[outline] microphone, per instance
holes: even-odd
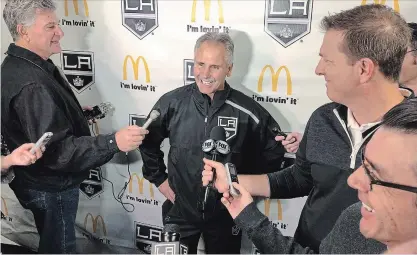
[[[210,134],[210,138],[203,143],[202,148],[203,152],[211,154],[211,160],[218,161],[217,158],[220,155],[227,155],[230,151],[230,147],[225,140],[226,140],[226,132],[224,128],[220,126],[216,126],[211,130]],[[213,181],[215,178],[215,170],[214,173],[213,180],[209,182],[209,184],[205,187],[204,192],[204,197],[203,201],[197,205],[201,208],[203,220],[205,217],[205,213],[207,212],[207,208],[212,207],[214,210],[214,205],[208,206],[209,201],[209,197],[213,197]]]
[[[109,102],[104,102],[106,103],[101,103],[98,105],[94,106],[92,110],[84,110],[83,113],[87,120],[100,119],[101,119],[107,116],[112,116],[115,110],[115,107]]]
[[[207,140],[203,143],[202,148],[203,152],[211,154],[211,158],[214,162],[215,161],[217,160],[217,156],[221,154],[226,155],[230,152],[230,146],[225,142],[226,138],[226,132],[224,128],[220,126],[216,126],[211,130],[210,135],[210,139]]]
[[[152,244],[152,254],[165,254],[169,255],[176,254],[188,254],[188,247],[185,245],[180,243],[180,227],[176,224],[166,224],[163,229],[162,237],[162,241],[158,243]]]
[[[142,127],[143,129],[147,129],[150,124],[160,116],[160,112],[157,110],[152,110],[149,117]]]
[[[282,131],[277,127],[275,127],[271,129],[272,133],[273,133],[278,136],[283,136],[285,141],[286,137],[287,139],[287,134]],[[291,144],[297,141],[298,140],[294,137],[290,140],[290,144]]]

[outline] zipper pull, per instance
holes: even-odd
[[[205,123],[207,123],[207,119],[208,117],[206,115],[205,119]]]

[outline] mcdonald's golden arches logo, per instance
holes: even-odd
[[[4,198],[2,197],[1,196],[2,205],[1,203],[2,208],[1,206],[1,211],[4,216],[8,216],[8,210],[6,202]]]
[[[269,219],[271,215],[271,213],[270,215],[271,203],[272,203],[270,199],[265,199],[264,204],[264,213]],[[278,216],[277,220],[280,221],[284,220],[283,219],[282,205],[280,200],[276,200],[277,204],[277,212]],[[272,220],[271,218],[270,220]]]
[[[393,5],[392,7],[395,11],[399,13],[400,11],[400,7],[399,0],[391,0]],[[376,4],[386,5],[387,0],[373,0],[373,3]],[[365,5],[367,4],[367,0],[362,0],[361,5]],[[369,1],[372,2],[372,0]]]
[[[257,87],[258,92],[262,92],[263,90],[263,85],[264,77],[266,70],[269,70],[271,74],[272,84],[272,90],[273,92],[277,92],[279,88],[279,83],[278,79],[281,72],[283,70],[285,71],[286,77],[287,95],[292,95],[292,82],[291,75],[289,70],[286,66],[282,66],[278,68],[276,72],[274,72],[274,68],[270,65],[266,65],[262,70],[259,77],[258,82],[258,89]]]
[[[97,227],[99,222],[101,222],[102,230],[104,236],[107,236],[107,232],[105,224],[102,216],[101,215],[97,215],[95,218],[91,213],[87,213],[84,220],[84,228],[87,229],[87,227],[88,219],[91,218],[92,226],[92,233],[96,233],[97,231]]]
[[[132,64],[134,76],[135,81],[136,80],[138,80],[139,76],[139,69],[140,63],[142,60],[145,70],[145,74],[146,82],[149,83],[150,83],[150,73],[148,65],[146,59],[142,56],[137,57],[135,61],[131,55],[127,55],[124,60],[123,67],[123,80],[127,80],[127,66],[129,59]]]
[[[210,19],[211,0],[204,0],[204,17],[205,21],[209,21]],[[224,23],[224,18],[223,11],[222,0],[217,0],[218,8],[218,19],[219,23]],[[191,18],[191,22],[196,22],[196,14],[197,4],[197,0],[193,0],[192,7]]]
[[[79,0],[72,0],[73,5],[74,9],[76,15],[79,15]],[[88,17],[89,17],[89,10],[87,0],[82,0],[84,8],[85,16]],[[68,1],[72,1],[70,0],[64,0],[65,17],[69,15]]]
[[[145,179],[144,177],[140,177],[138,174],[134,173],[130,176],[128,188],[129,192],[129,193],[133,193],[133,181],[134,177],[136,177],[138,186],[138,191],[142,196],[144,193],[144,187]],[[149,187],[149,193],[151,198],[153,199],[155,198],[154,194],[153,185],[147,181],[146,182],[148,183]]]

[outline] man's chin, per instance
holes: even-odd
[[[204,94],[210,94],[214,93],[213,90],[213,85],[207,86],[203,84],[198,84],[199,91]]]
[[[373,238],[374,235],[372,234],[371,227],[368,222],[364,219],[362,218],[360,221],[360,231],[363,236],[368,239],[371,238]]]

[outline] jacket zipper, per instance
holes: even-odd
[[[350,168],[355,171],[355,167],[356,157],[359,151],[359,147],[360,149],[362,146],[368,139],[377,129],[378,131],[378,127],[376,128],[372,131],[365,137],[362,140],[358,145],[356,149],[354,146],[352,140],[348,131],[345,123],[341,118],[336,109],[333,110],[333,111],[336,116],[347,134],[351,144],[352,150],[352,152],[350,156],[351,161],[350,162]]]
[[[353,142],[349,133],[347,129],[346,124],[341,118],[339,114],[335,108],[333,111],[339,121],[340,122],[348,137],[350,142],[352,151],[350,157],[350,168],[353,169],[355,168],[355,164],[356,160],[357,150],[355,150],[353,143]]]
[[[207,129],[207,124],[208,118],[207,114],[204,121],[205,123],[204,127],[205,131],[204,133],[206,138],[207,135],[207,131],[206,133]]]

